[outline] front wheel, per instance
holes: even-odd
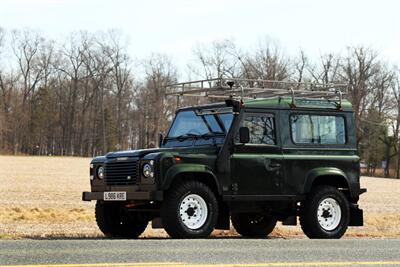
[[[99,228],[104,234],[106,237],[121,238],[136,238],[145,231],[148,224],[148,220],[145,215],[137,212],[127,212],[121,204],[117,203],[109,203],[102,201],[96,201],[95,213],[96,221]]]
[[[300,217],[300,221],[303,232],[310,238],[333,239],[339,238],[343,236],[347,229],[349,224],[349,205],[348,201],[342,192],[340,192],[337,188],[330,186],[316,186],[310,193],[306,200],[302,204],[302,208]]]
[[[181,183],[174,188],[171,188],[167,193],[161,208],[161,217],[164,228],[172,238],[203,238],[209,236],[216,224],[218,216],[218,204],[215,195],[209,187],[202,183],[195,181],[186,181]]]
[[[267,215],[255,213],[242,213],[238,214],[233,214],[231,217],[232,224],[237,232],[241,235],[245,237],[258,238],[263,238],[268,236],[272,232],[276,225],[277,221],[274,217]]]

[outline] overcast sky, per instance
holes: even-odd
[[[385,60],[400,65],[400,1],[344,0],[309,0],[305,1],[293,0],[199,0],[195,1],[185,0],[143,0],[139,1],[109,0],[0,0],[0,26],[9,29],[28,27],[41,30],[45,35],[55,39],[62,38],[72,31],[83,30],[94,31],[112,29],[120,29],[129,39],[129,53],[136,58],[144,58],[153,52],[170,54],[179,66],[183,66],[191,60],[191,52],[196,43],[231,38],[244,48],[250,48],[266,37],[274,39],[290,54],[296,54],[300,47],[314,58],[324,53],[330,52],[341,53],[350,45],[364,45],[379,50]]]

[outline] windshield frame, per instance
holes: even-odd
[[[231,128],[226,129],[225,125],[221,119],[219,115],[224,114],[232,114],[232,119],[231,126],[234,118],[234,114],[232,108],[222,104],[217,105],[210,105],[194,107],[189,107],[180,109],[176,111],[175,116],[170,125],[166,135],[163,142],[163,147],[168,141],[175,140],[192,140],[191,146],[195,145],[196,141],[200,139],[210,139],[214,138],[219,137],[225,138]],[[180,136],[169,137],[174,124],[175,124],[179,114],[182,112],[187,112],[191,111],[201,118],[207,128],[208,132],[201,135],[197,135],[189,136],[191,135],[184,136],[180,138]],[[213,132],[211,126],[210,128],[209,122],[205,117],[209,115],[218,115],[213,117],[217,123],[219,127],[223,132]]]

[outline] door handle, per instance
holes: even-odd
[[[276,162],[267,161],[265,165],[266,169],[266,170],[271,172],[279,170],[281,168],[281,164]]]
[[[270,163],[269,166],[271,168],[280,168],[281,166],[281,164],[277,163]]]

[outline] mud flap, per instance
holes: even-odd
[[[350,207],[350,219],[349,226],[363,226],[363,210],[358,207],[358,205],[355,205]]]
[[[229,230],[230,228],[230,214],[229,209],[227,205],[221,201],[219,201],[219,210],[218,219],[216,224],[215,229],[224,230]]]

